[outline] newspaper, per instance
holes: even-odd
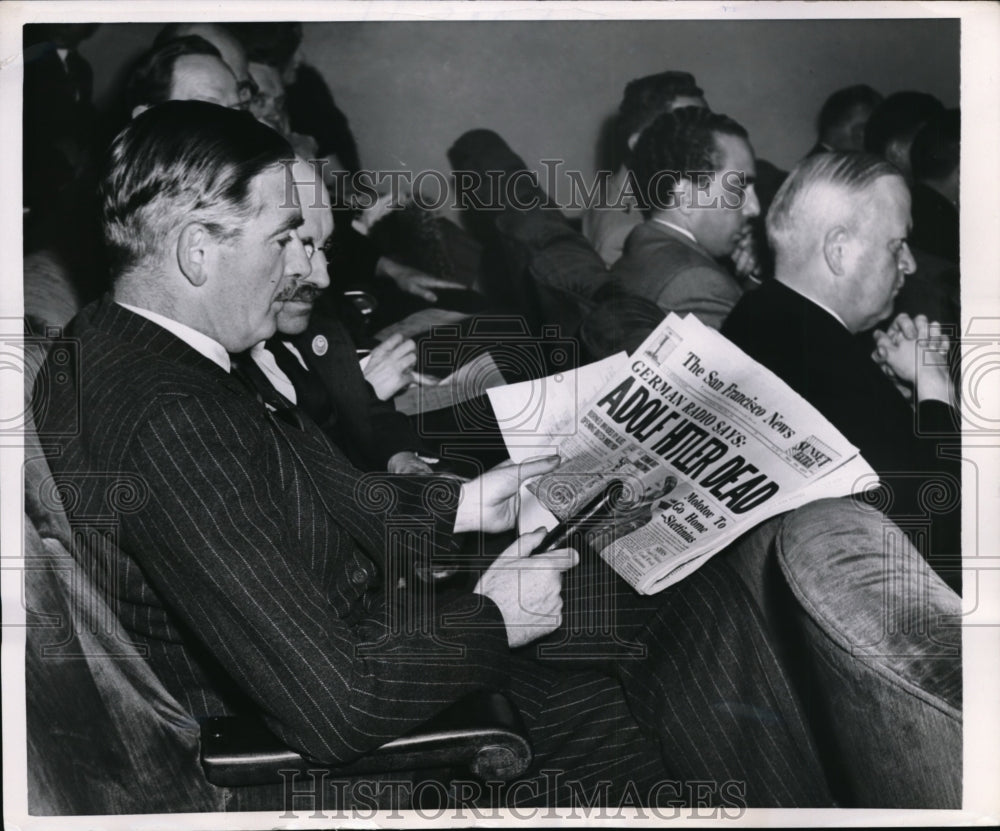
[[[569,518],[613,480],[621,480],[624,489],[611,518],[601,527],[587,530],[587,542],[640,593],[652,595],[688,575],[737,537],[766,518],[820,498],[842,496],[878,483],[877,476],[854,447],[817,411],[776,376],[694,317],[671,314],[629,358],[626,370],[609,379],[576,413],[576,426],[554,444],[563,461],[558,470],[529,484],[528,488],[558,520]],[[553,425],[539,424],[538,434],[544,435]]]

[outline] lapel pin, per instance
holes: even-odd
[[[328,350],[328,341],[326,337],[322,335],[317,335],[312,339],[311,347],[314,354],[318,356],[322,356],[326,354]]]

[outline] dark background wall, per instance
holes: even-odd
[[[562,158],[568,167],[592,174],[601,125],[615,110],[626,81],[670,68],[693,71],[713,109],[734,117],[747,127],[758,154],[787,169],[815,142],[814,118],[824,98],[837,88],[865,81],[884,94],[908,88],[937,94],[948,107],[959,105],[959,21],[923,18],[919,20],[394,22],[306,23],[304,54],[323,74],[354,129],[364,165],[375,169],[448,170],[445,150],[466,128],[494,128],[534,167],[543,159]],[[80,49],[95,69],[95,96],[106,101],[122,67],[151,42],[159,26],[146,24],[106,24]]]

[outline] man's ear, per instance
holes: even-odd
[[[682,214],[686,215],[692,212],[695,205],[695,186],[691,179],[685,177],[681,177],[675,181],[671,195],[672,206],[680,210]]]
[[[191,222],[182,229],[177,242],[177,260],[180,270],[191,284],[195,286],[202,286],[208,278],[211,249],[216,245],[216,241],[204,225],[197,222]]]
[[[843,226],[838,225],[828,230],[823,239],[823,250],[824,258],[830,271],[837,276],[841,276],[847,271],[847,249],[851,236],[849,230]]]
[[[888,143],[885,149],[885,155],[886,159],[901,171],[908,174],[911,168],[909,158],[910,144],[903,141],[893,140]]]

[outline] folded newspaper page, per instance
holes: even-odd
[[[738,536],[765,519],[817,499],[847,495],[875,485],[878,477],[853,446],[817,411],[776,376],[694,317],[670,314],[626,362],[627,370],[616,374],[577,410],[575,430],[559,430],[563,437],[554,442],[564,461],[558,470],[528,484],[528,488],[557,519],[569,518],[613,480],[624,485],[611,519],[587,531],[587,542],[640,593],[652,594],[684,578]],[[540,436],[554,426],[539,424]]]

